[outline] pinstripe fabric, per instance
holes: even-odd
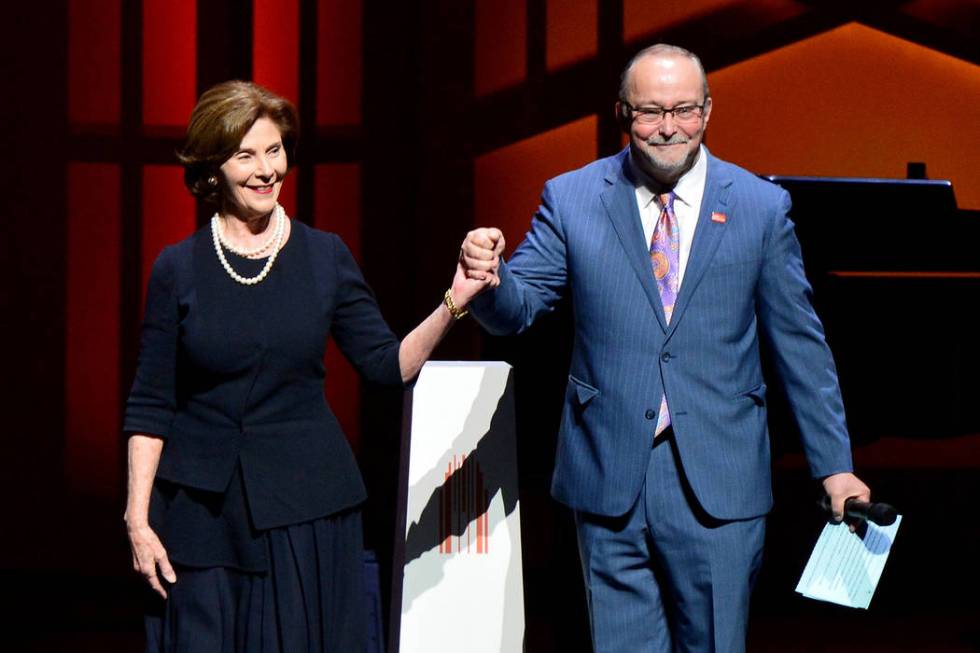
[[[765,529],[765,517],[734,521],[718,521],[706,515],[696,503],[685,480],[672,436],[658,441],[650,454],[643,490],[636,504],[624,516],[602,517],[576,511],[575,517],[595,653],[671,653],[675,651],[710,651],[737,653],[744,651],[750,592],[760,565]]]
[[[632,184],[626,175],[626,150],[548,181],[528,235],[501,270],[501,286],[471,302],[471,312],[489,332],[500,334],[520,332],[565,297],[573,303],[575,335],[552,487],[554,497],[574,509],[601,515],[622,515],[633,506],[643,485],[659,398],[667,394],[680,457],[698,502],[712,517],[739,520],[764,514],[771,508],[770,466],[763,377],[759,357],[760,336],[772,342],[776,364],[802,434],[812,473],[817,477],[851,469],[850,449],[833,360],[812,307],[785,191],[709,154],[706,187],[691,253],[671,321],[667,325],[652,274]],[[711,220],[712,213],[724,214],[725,221]]]

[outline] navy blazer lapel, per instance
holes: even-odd
[[[605,180],[608,185],[600,195],[609,217],[616,231],[627,257],[641,283],[648,300],[653,309],[662,330],[666,331],[666,321],[654,277],[648,249],[644,245],[644,234],[635,195],[635,186],[626,174],[625,169],[629,152],[628,147],[616,158],[612,169],[607,173]]]
[[[733,180],[722,168],[718,159],[708,154],[706,181],[699,216],[691,249],[684,276],[668,331],[668,338],[682,320],[684,312],[716,251],[725,230],[728,216],[734,204],[734,199],[730,193]]]

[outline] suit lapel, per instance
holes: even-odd
[[[668,330],[668,338],[680,323],[694,293],[715,253],[726,228],[726,223],[734,206],[734,199],[730,193],[733,180],[721,168],[719,160],[708,154],[708,166],[704,193],[691,250],[677,301]],[[722,220],[712,219],[714,214],[721,214]]]
[[[601,199],[622,245],[628,260],[640,282],[662,330],[666,331],[666,321],[661,302],[654,278],[648,249],[644,245],[644,234],[636,200],[634,183],[627,177],[625,170],[628,148],[616,158],[616,163],[605,178],[607,186],[601,194]]]

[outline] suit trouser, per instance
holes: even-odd
[[[724,522],[708,516],[701,508],[684,475],[671,430],[667,430],[652,449],[644,486],[635,506],[624,515],[610,518],[576,511],[575,517],[588,604],[594,650],[598,653],[668,653],[673,650],[724,653],[744,651],[750,593],[761,562],[766,517]]]

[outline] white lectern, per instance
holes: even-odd
[[[392,615],[392,653],[522,652],[524,627],[523,588],[512,368],[504,362],[428,362],[406,402],[406,427],[402,447],[402,470],[398,530],[405,538],[396,542]]]

